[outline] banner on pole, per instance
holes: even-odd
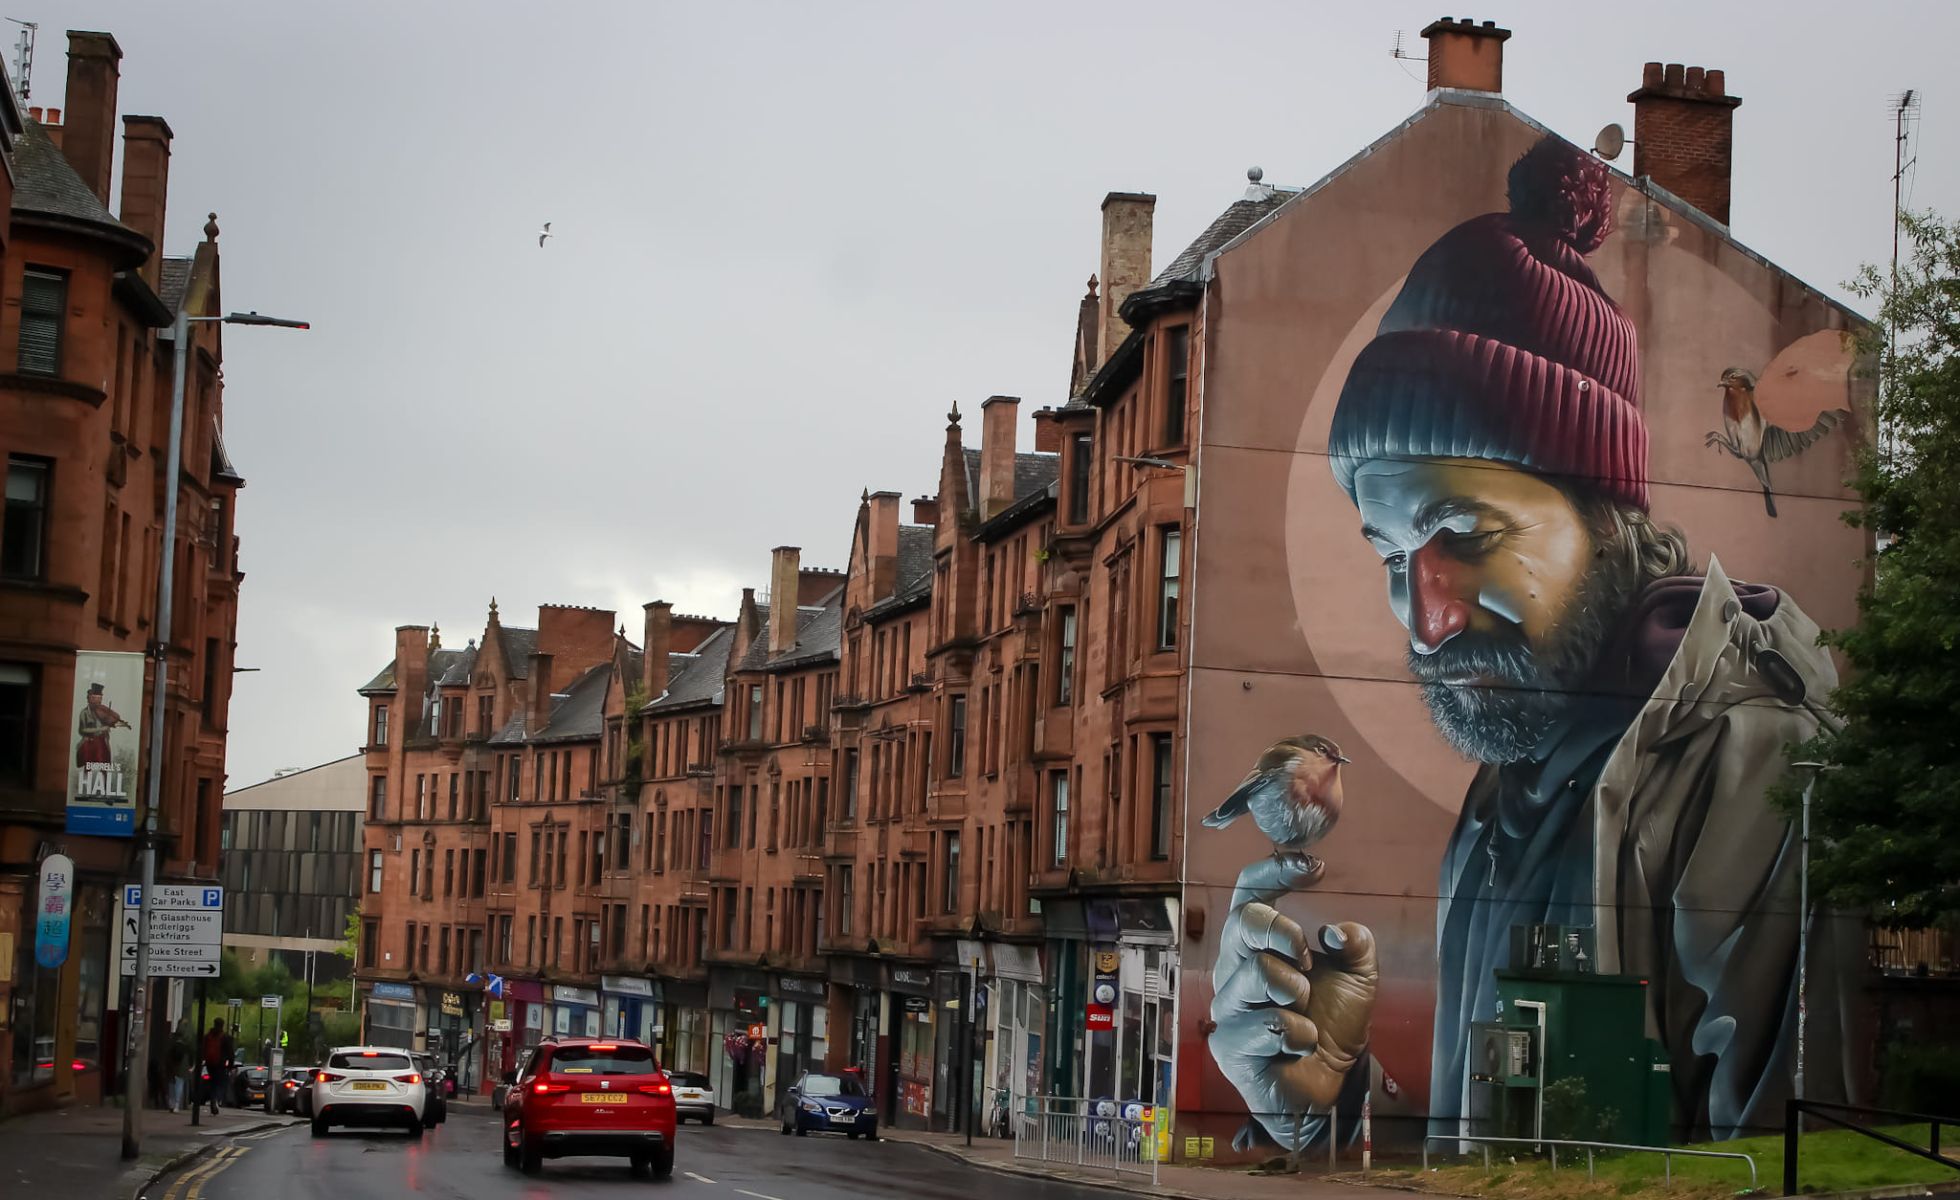
[[[76,657],[75,690],[71,718],[75,734],[70,758],[66,802],[66,829],[68,833],[129,838],[134,831],[140,750],[138,723],[125,717],[118,706],[140,716],[144,679],[144,655],[131,652],[79,651]]]

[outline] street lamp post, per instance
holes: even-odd
[[[169,643],[172,634],[176,536],[189,334],[192,323],[216,323],[308,329],[309,323],[263,316],[255,312],[220,316],[193,316],[180,309],[173,325],[173,381],[165,466],[164,501],[155,638],[150,651],[153,663],[146,789],[146,814],[142,833],[141,896],[137,935],[138,951],[131,992],[125,1078],[121,1158],[135,1160],[141,1154],[141,1104],[148,1063],[147,1009],[151,944],[150,931],[156,885],[156,847],[161,779],[165,754],[166,691]]]

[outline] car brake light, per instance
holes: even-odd
[[[422,1082],[422,1076],[418,1073],[410,1073],[408,1074],[395,1076],[393,1081],[409,1084],[418,1084]]]
[[[346,1076],[322,1070],[315,1075],[315,1082],[320,1083],[326,1083],[344,1080]]]
[[[640,1085],[638,1090],[643,1093],[653,1095],[667,1095],[672,1093],[671,1085],[666,1082],[652,1084]]]
[[[612,1052],[617,1050],[617,1044],[592,1044],[587,1048],[593,1051],[606,1052]]]
[[[569,1092],[570,1084],[555,1083],[539,1080],[532,1087],[534,1094],[542,1095]]]

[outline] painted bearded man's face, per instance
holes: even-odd
[[[1617,555],[1601,555],[1584,518],[1565,493],[1540,476],[1490,460],[1425,459],[1366,462],[1353,476],[1362,532],[1384,560],[1393,612],[1410,633],[1408,663],[1441,734],[1464,756],[1489,763],[1509,763],[1528,756],[1568,709],[1636,582],[1622,578]]]

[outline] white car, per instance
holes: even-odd
[[[355,1046],[335,1049],[313,1076],[311,1134],[323,1138],[332,1125],[405,1128],[411,1138],[421,1138],[424,1129],[423,1116],[427,1099],[425,1082],[408,1051],[393,1047]]]
[[[710,1083],[706,1075],[689,1071],[669,1071],[668,1075],[672,1088],[679,1120],[693,1119],[711,1126],[715,1120],[715,1105]]]

